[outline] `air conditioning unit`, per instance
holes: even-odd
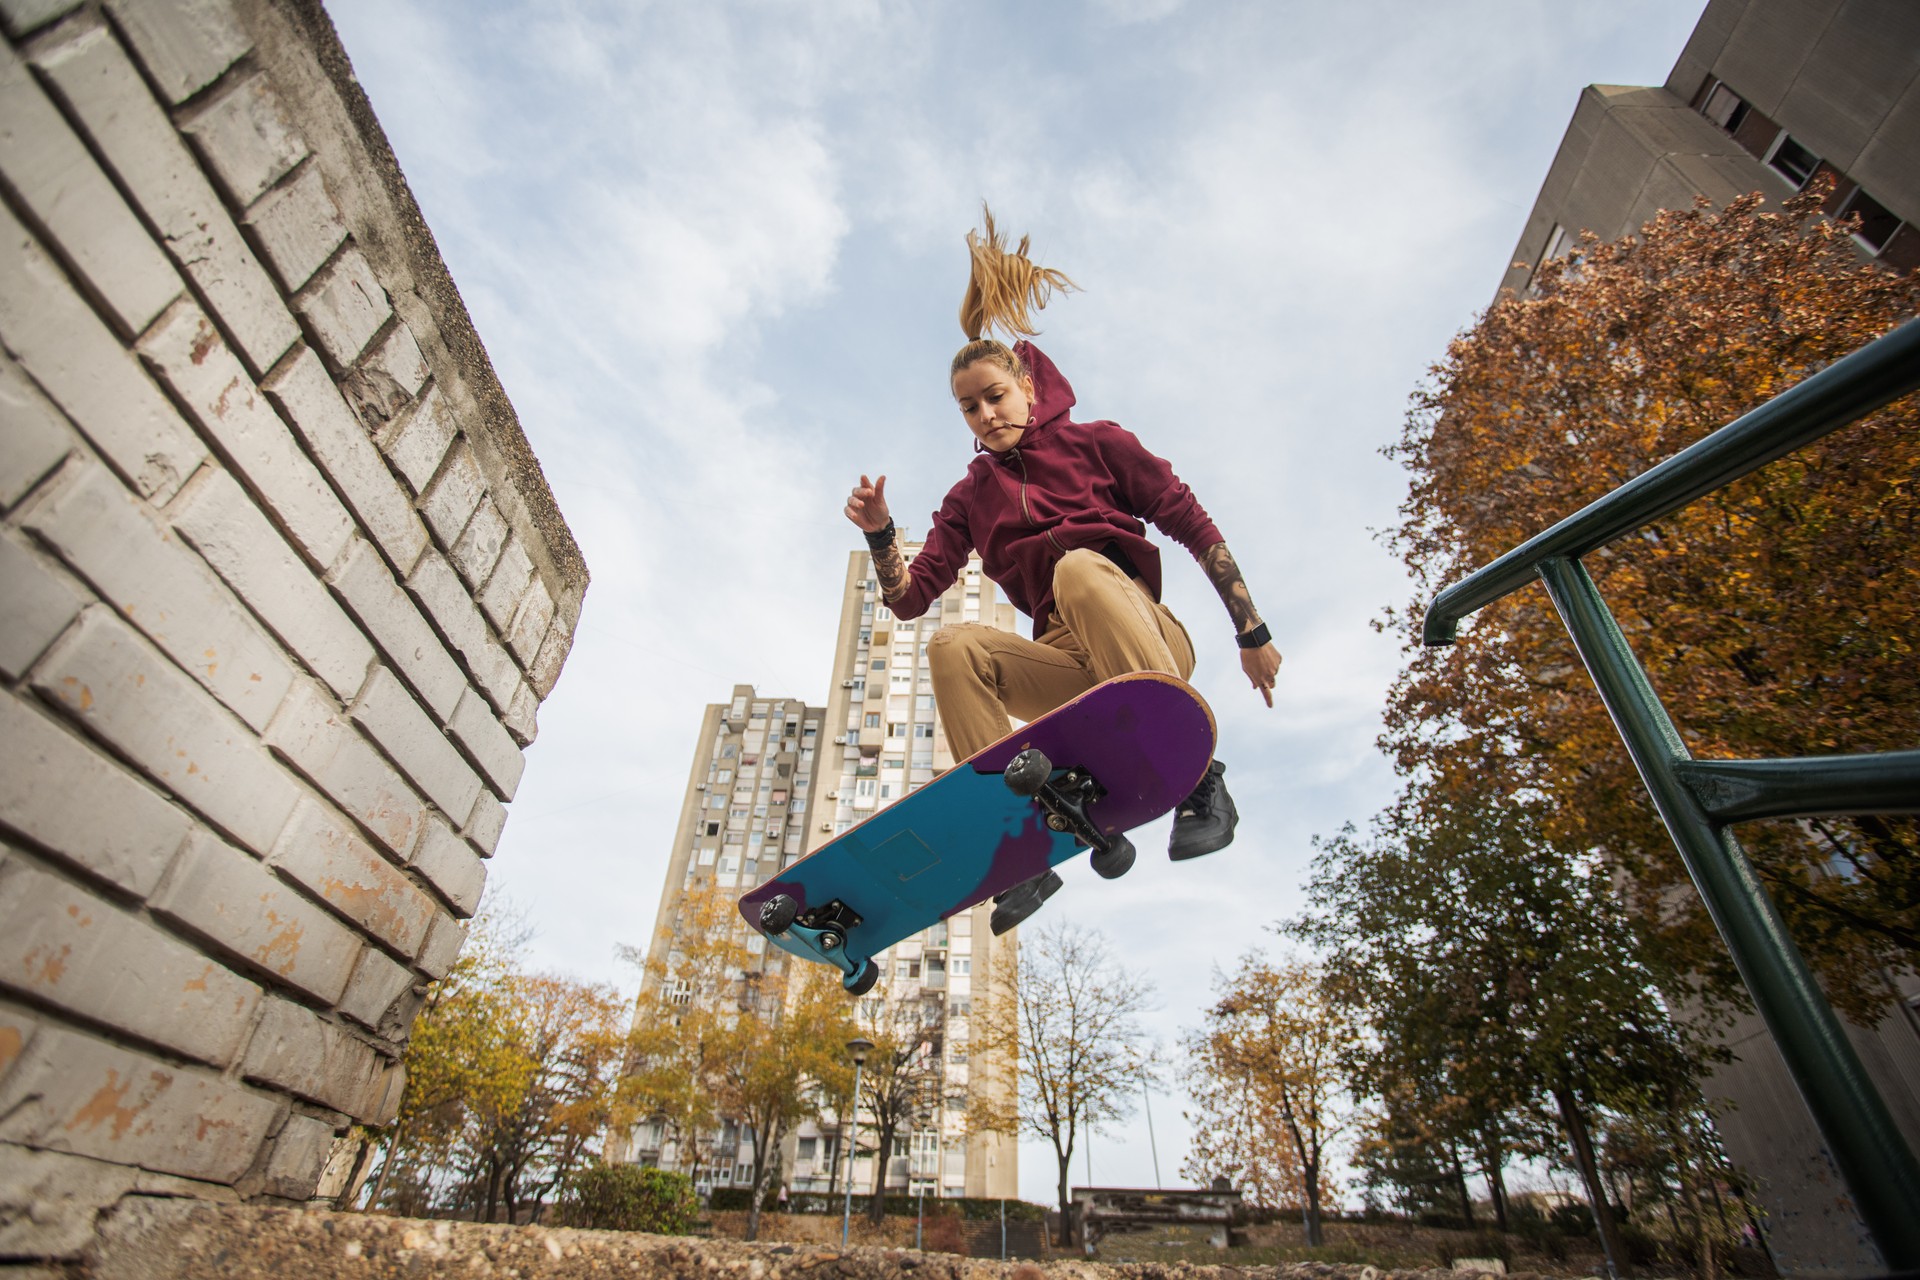
[[[854,680],[849,679],[841,681],[841,687],[845,689],[851,689],[853,686]]]
[[[825,793],[826,799],[837,799],[839,794],[837,790],[829,790]]]
[[[834,743],[837,745],[844,745],[847,741],[847,736],[844,734],[834,736]]]
[[[820,825],[820,830],[823,832],[831,832],[833,828],[832,822],[830,821],[823,821]]]
[[[696,784],[696,789],[703,791],[708,788],[708,784],[705,782],[700,782]]]

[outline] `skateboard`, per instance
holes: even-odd
[[[1109,680],[1017,730],[851,828],[739,898],[747,922],[792,955],[837,966],[847,991],[864,995],[880,976],[874,956],[892,944],[1033,878],[1087,849],[1095,872],[1108,879],[1124,874],[1134,862],[1134,848],[1125,833],[1173,809],[1196,788],[1212,758],[1217,733],[1211,711],[1197,692],[1179,679],[1158,673],[1136,673]]]

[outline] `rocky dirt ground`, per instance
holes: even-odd
[[[1185,1262],[1112,1265],[1073,1260],[1015,1263],[858,1245],[847,1251],[821,1244],[676,1238],[624,1233],[402,1219],[378,1216],[157,1199],[127,1199],[102,1219],[96,1245],[80,1263],[5,1270],[6,1280],[333,1280],[412,1280],[429,1277],[548,1280],[897,1280],[1248,1280],[1454,1280],[1457,1273],[1439,1270],[1382,1270],[1369,1266],[1299,1262],[1267,1267],[1200,1266]]]

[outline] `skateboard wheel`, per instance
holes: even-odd
[[[1126,873],[1135,862],[1135,847],[1126,835],[1115,835],[1107,849],[1093,851],[1090,856],[1090,863],[1095,872],[1103,878],[1114,879]]]
[[[1018,753],[1008,764],[1004,774],[1006,785],[1016,794],[1026,797],[1036,796],[1052,774],[1052,764],[1044,753],[1035,748],[1028,748]]]
[[[759,921],[762,931],[769,936],[776,936],[784,933],[793,923],[797,916],[798,908],[794,898],[781,893],[769,899],[760,908]]]
[[[843,986],[851,995],[860,996],[870,991],[877,981],[879,974],[879,966],[871,958],[863,961],[854,974],[843,977]]]

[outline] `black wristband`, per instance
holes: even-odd
[[[1248,650],[1261,648],[1272,642],[1269,626],[1263,622],[1251,631],[1236,636],[1236,642],[1239,647]]]
[[[896,532],[894,522],[890,519],[885,527],[876,531],[863,531],[863,535],[871,551],[876,552],[885,548],[894,541]]]

